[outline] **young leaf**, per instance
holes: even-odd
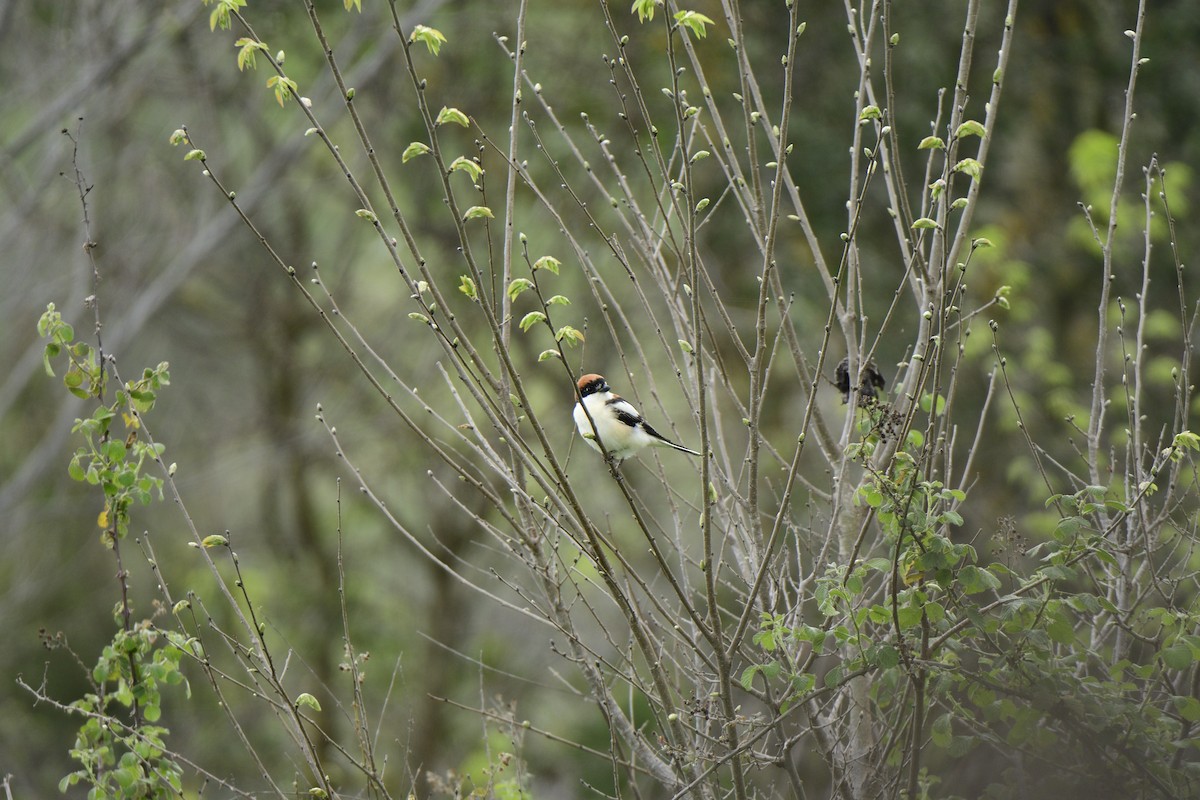
[[[530,328],[539,323],[546,320],[546,315],[538,311],[534,311],[526,314],[519,323],[519,326],[523,332],[527,332]]]
[[[267,48],[265,44],[248,37],[242,37],[235,42],[235,46],[239,48],[237,59],[237,64],[239,71],[243,71],[247,66],[252,69],[256,68],[255,56],[258,51],[262,51],[266,52]]]
[[[558,276],[560,271],[561,263],[556,257],[546,255],[536,260],[533,266],[534,271],[543,269],[547,270]]]
[[[983,165],[977,160],[973,158],[965,158],[960,161],[953,167],[953,171],[960,172],[967,175],[972,178],[978,180],[982,174]]]
[[[435,123],[440,126],[449,123],[457,124],[465,128],[469,127],[469,119],[464,113],[455,108],[443,107],[437,116]]]
[[[882,119],[882,112],[876,105],[869,105],[864,108],[860,114],[859,119],[860,122],[871,120]]]
[[[507,293],[511,301],[515,301],[520,294],[529,289],[535,285],[530,280],[523,278],[517,278],[510,283],[507,289]]]
[[[631,8],[631,12],[637,13],[640,23],[653,20],[657,5],[662,5],[664,0],[634,0],[633,4]]]
[[[421,42],[425,44],[430,53],[436,56],[439,54],[441,45],[447,42],[446,38],[439,30],[422,25],[416,25],[412,33],[409,38],[409,42]]]
[[[406,163],[413,158],[430,152],[430,147],[422,142],[414,141],[409,144],[402,153],[402,163]]]
[[[460,156],[453,161],[448,169],[449,172],[460,171],[466,172],[470,175],[473,182],[477,181],[484,171],[475,161]]]
[[[706,38],[706,25],[715,24],[713,20],[705,15],[692,11],[680,11],[675,14],[674,19],[679,26],[688,28],[697,38]]]
[[[473,219],[484,218],[494,218],[493,212],[487,206],[473,206],[468,208],[463,217],[464,221]]]
[[[199,149],[193,149],[186,154],[184,160],[186,161],[197,160],[203,162],[206,160],[206,155],[204,151]]]
[[[273,88],[276,100],[280,107],[284,106],[286,100],[290,99],[297,91],[297,85],[295,81],[283,76],[276,75],[269,78],[266,83],[267,88]]]
[[[958,127],[955,133],[955,138],[963,138],[967,136],[976,136],[983,138],[986,133],[985,129],[982,124],[974,120],[967,120]]]
[[[929,218],[923,217],[918,219],[913,223],[912,228],[916,230],[935,229],[938,227],[936,222]]]
[[[309,693],[305,692],[297,696],[295,703],[296,708],[307,707],[319,712],[321,711],[321,706],[315,697]]]
[[[547,300],[547,305],[569,305],[570,301],[568,298],[562,295],[555,295]]]
[[[460,283],[459,290],[470,299],[473,300],[477,299],[477,288],[475,282],[471,277],[464,275],[460,276]]]
[[[939,137],[930,135],[922,139],[918,146],[919,150],[928,149],[932,149],[945,150],[945,142]]]
[[[555,337],[556,341],[560,342],[564,342],[569,346],[575,346],[584,341],[584,337],[582,333],[571,326],[567,325],[562,327],[556,332]]]

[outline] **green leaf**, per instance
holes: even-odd
[[[712,19],[700,13],[692,11],[680,11],[675,14],[674,19],[679,26],[688,28],[697,38],[705,38],[707,32],[705,26],[715,24]]]
[[[958,580],[965,594],[973,594],[985,591],[998,589],[1001,584],[1000,580],[987,570],[968,564],[961,569],[958,575]]]
[[[483,206],[473,206],[468,208],[463,217],[463,221],[482,218],[494,218],[494,215],[490,208]]]
[[[653,20],[656,8],[655,7],[663,4],[663,0],[634,0],[631,10],[632,13],[637,13],[640,22],[644,23],[647,21]]]
[[[43,354],[43,364],[46,374],[50,377],[54,377],[55,373],[50,359],[57,357],[61,351],[60,345],[52,342],[46,345]]]
[[[1193,723],[1200,720],[1200,700],[1193,697],[1185,696],[1175,696],[1172,699],[1178,712],[1185,721]]]
[[[377,217],[373,212],[368,209],[359,209],[354,213],[359,217],[373,223],[377,221]]]
[[[269,78],[266,83],[267,88],[273,88],[275,97],[278,104],[283,107],[286,101],[296,94],[298,89],[295,81],[284,76],[276,75]]]
[[[555,337],[556,341],[560,342],[564,342],[569,346],[575,346],[584,341],[584,335],[572,326],[567,325],[562,327],[556,332]]]
[[[1179,670],[1187,669],[1193,662],[1193,656],[1191,648],[1185,643],[1181,642],[1177,642],[1159,652],[1165,666],[1172,669]]]
[[[542,362],[554,358],[562,358],[558,350],[548,349],[541,352],[538,357],[538,362]]]
[[[868,105],[860,112],[859,121],[862,122],[870,120],[877,120],[882,118],[882,113],[878,106],[872,105]]]
[[[792,686],[796,694],[801,695],[805,694],[811,691],[815,685],[816,681],[816,676],[810,673],[801,673],[803,674],[793,675],[791,680]]]
[[[439,126],[450,123],[457,124],[467,129],[470,124],[467,116],[462,112],[455,108],[443,107],[438,114],[434,124]]]
[[[973,158],[964,158],[953,167],[953,171],[963,173],[976,180],[981,177],[983,166],[979,161]]]
[[[1060,644],[1067,645],[1073,644],[1076,638],[1074,628],[1067,616],[1064,614],[1060,613],[1055,615],[1047,627],[1047,633],[1052,640]]]
[[[239,71],[243,71],[247,66],[251,69],[256,69],[256,64],[255,57],[257,52],[261,51],[266,52],[268,47],[265,44],[248,37],[242,37],[235,42],[235,47],[240,47],[237,58],[237,64]]]
[[[460,276],[460,282],[459,291],[461,292],[469,298],[473,300],[477,300],[477,288],[475,282],[471,277],[464,275]]]
[[[560,274],[561,261],[552,256],[546,255],[536,260],[533,266],[534,271],[544,269],[549,271],[556,275]]]
[[[962,526],[964,521],[960,514],[952,510],[948,510],[939,515],[938,520],[944,524],[948,524],[958,526]]]
[[[345,10],[349,12],[352,8],[356,10],[361,14],[361,0],[343,0]]]
[[[950,745],[952,738],[952,719],[950,713],[944,713],[935,720],[931,727],[931,737],[934,744],[939,747],[945,748]]]
[[[963,138],[967,136],[976,136],[980,138],[985,137],[986,131],[983,125],[974,120],[967,120],[960,125],[955,132],[955,138]]]
[[[945,150],[945,142],[939,137],[931,135],[922,139],[918,146],[918,150],[931,149]]]
[[[900,655],[898,650],[891,644],[884,643],[879,645],[874,654],[874,659],[882,669],[891,669],[897,666],[900,660]]]
[[[824,683],[827,688],[836,688],[843,680],[846,669],[845,664],[838,664],[832,668],[825,674]]]
[[[402,163],[406,163],[410,160],[419,156],[430,152],[430,147],[422,142],[414,141],[409,144],[402,153]]]
[[[507,294],[510,300],[514,301],[525,291],[534,287],[533,282],[525,278],[517,278],[509,283],[507,290]]]
[[[438,55],[440,51],[441,45],[448,41],[445,37],[439,30],[423,25],[416,25],[409,37],[409,42],[419,42],[424,43],[431,54]]]
[[[1173,446],[1179,450],[1200,450],[1200,436],[1188,430],[1184,430],[1174,436],[1173,441]]]
[[[696,152],[692,155],[690,159],[690,163],[694,163],[700,160],[702,160],[711,156],[711,153],[707,150],[702,149]]]
[[[912,226],[913,229],[917,230],[936,229],[938,226],[934,220],[926,217],[916,219]]]
[[[570,300],[566,297],[562,295],[555,295],[547,300],[547,305],[570,305]]]
[[[484,172],[483,168],[476,162],[461,156],[453,161],[448,169],[449,172],[460,171],[466,172],[470,175],[473,182],[477,182],[479,178]]]
[[[546,320],[546,315],[539,311],[533,311],[526,314],[519,323],[520,330],[527,333],[529,329],[535,325]]]
[[[206,548],[225,546],[228,544],[228,540],[225,536],[218,534],[214,534],[206,537],[202,540],[201,545]]]
[[[309,693],[305,692],[296,697],[295,704],[295,708],[307,707],[319,712],[321,711],[321,706],[315,697]]]
[[[203,162],[206,160],[206,155],[204,151],[199,149],[190,150],[185,156],[183,160],[188,161],[197,160]]]

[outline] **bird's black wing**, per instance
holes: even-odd
[[[615,396],[610,399],[606,403],[612,410],[618,422],[628,426],[631,428],[636,427],[643,422],[642,417],[632,405],[619,396]],[[657,437],[664,438],[656,433],[651,434]],[[645,426],[648,430],[650,426]]]

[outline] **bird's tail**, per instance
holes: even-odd
[[[683,446],[666,439],[659,439],[657,440],[662,446],[666,446],[693,456],[702,456],[702,453],[692,449]]]
[[[694,456],[702,456],[702,453],[680,445],[668,439],[643,420],[641,424],[646,433],[650,435],[654,444],[661,446],[669,447]]]

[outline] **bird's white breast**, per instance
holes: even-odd
[[[632,427],[618,420],[615,411],[617,407],[609,404],[614,395],[608,392],[589,395],[583,401],[587,408],[587,414],[581,404],[577,403],[573,412],[573,417],[579,432],[594,449],[601,450],[594,438],[599,438],[611,456],[618,460],[626,458],[648,443],[650,437],[639,427]],[[617,400],[622,411],[638,416],[636,410],[624,400]],[[586,415],[590,414],[595,427],[595,435]]]

